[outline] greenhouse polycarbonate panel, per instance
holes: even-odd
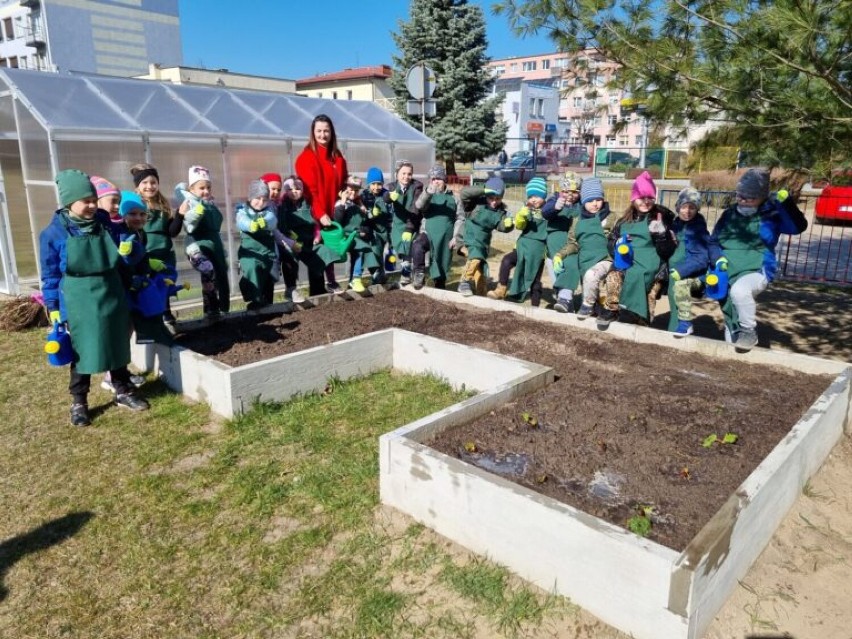
[[[47,132],[28,109],[18,101],[15,107],[18,124],[19,140],[22,151],[24,165],[23,173],[26,180],[53,180],[53,172],[50,160],[50,150]]]
[[[427,175],[429,170],[434,163],[434,147],[425,145],[396,144],[394,161],[406,160],[412,163],[414,170],[414,174],[418,179],[423,178]],[[395,172],[390,179],[395,179]]]
[[[243,106],[230,92],[207,87],[180,86],[175,88],[178,95],[221,131],[231,134],[239,134],[281,137],[282,131],[272,127],[263,121],[262,117],[247,106]]]
[[[145,155],[144,145],[140,135],[139,139],[108,141],[65,140],[56,140],[58,166],[62,168],[74,168],[79,169],[91,175],[97,175],[105,178],[116,185],[121,189],[128,190],[134,189],[130,167],[144,161]]]
[[[29,185],[27,190],[31,207],[33,212],[34,230],[30,230],[29,236],[26,241],[15,238],[15,246],[16,262],[20,281],[39,279],[35,244],[40,233],[51,221],[55,212],[58,208],[56,187]]]
[[[286,137],[307,137],[313,118],[318,112],[314,113],[309,105],[301,106],[287,96],[271,94],[253,93],[241,91],[235,93],[239,99],[243,100],[246,104],[273,124],[281,129]]]
[[[426,142],[431,141],[418,130],[411,127],[404,121],[374,103],[366,101],[353,101],[345,102],[348,111],[354,116],[366,121],[372,120],[376,118],[376,110],[384,111],[385,115],[393,116],[382,119],[382,129],[388,138],[395,140],[404,141],[412,140]]]
[[[13,100],[12,95],[0,97],[0,138],[11,139],[17,139],[18,135],[17,126],[15,119]]]
[[[98,77],[89,79],[111,100],[135,122],[139,128],[153,132],[181,132],[216,133],[216,129],[204,122],[199,113],[185,106],[171,95],[161,83],[140,80],[132,81],[126,79]],[[133,128],[125,122],[122,128]]]
[[[249,182],[260,178],[263,174],[271,172],[280,173],[284,179],[290,173],[289,168],[291,161],[284,142],[273,144],[260,144],[249,142],[237,142],[229,140],[226,150],[227,163],[229,170],[231,189],[231,201],[234,203],[245,200]]]
[[[57,128],[98,130],[103,129],[125,129],[130,126],[125,119],[107,104],[81,78],[34,71],[9,74],[17,88],[50,127]]]
[[[372,143],[356,141],[346,143],[345,154],[349,171],[363,177],[369,168],[375,166],[382,170],[386,181],[388,181],[392,171],[391,162],[391,149],[388,143]]]

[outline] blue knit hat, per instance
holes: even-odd
[[[599,178],[588,178],[583,180],[580,191],[581,204],[584,204],[592,200],[599,199],[604,199],[604,193],[602,183]]]
[[[129,191],[121,191],[121,199],[119,207],[119,215],[123,218],[130,212],[138,209],[147,210],[147,206],[143,202],[137,193]]]
[[[526,184],[526,196],[529,197],[537,196],[543,198],[547,198],[547,184],[544,178],[540,177],[534,177]]]
[[[505,191],[505,185],[503,180],[498,177],[491,177],[486,182],[484,186],[484,191],[486,195],[498,195],[502,197]]]
[[[367,172],[366,177],[366,184],[368,185],[377,182],[384,184],[384,179],[382,171],[377,167],[370,167]]]

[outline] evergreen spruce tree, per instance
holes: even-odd
[[[496,153],[505,145],[506,127],[495,113],[501,98],[487,98],[492,80],[487,69],[485,22],[481,8],[464,0],[411,0],[410,21],[401,22],[393,36],[401,55],[393,56],[394,74],[390,82],[397,96],[397,113],[420,130],[421,118],[406,116],[406,102],[410,98],[406,86],[407,71],[417,63],[424,62],[437,73],[438,81],[433,98],[437,100],[437,116],[426,119],[426,134],[436,142],[436,156],[445,162],[449,174],[455,174],[455,161],[471,162]]]

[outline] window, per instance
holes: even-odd
[[[353,91],[351,90],[347,90],[347,100],[352,100],[353,98]]]
[[[0,67],[8,67],[8,62],[6,58],[0,58]]]
[[[333,100],[337,100],[338,99],[338,95],[337,91],[333,91],[332,94],[332,98]]]
[[[644,141],[644,139],[642,135],[636,135],[635,138],[635,145],[638,146],[642,146]]]
[[[522,67],[524,72],[531,71],[535,71],[537,67],[537,65],[536,61],[527,61],[522,63]]]
[[[323,93],[321,92],[317,92],[317,98],[321,99],[323,97]]]
[[[3,28],[5,39],[11,40],[15,37],[14,33],[14,29],[13,22],[11,17],[3,19]]]
[[[607,147],[611,147],[615,146],[616,138],[615,136],[606,136],[606,145]]]
[[[624,147],[628,146],[629,140],[628,136],[620,136],[619,139],[619,146],[623,146]]]
[[[609,115],[608,118],[608,125],[612,126],[616,124],[618,119],[618,115]]]
[[[573,98],[573,106],[576,108],[581,108],[583,105],[583,98],[580,96],[578,96]]]
[[[529,98],[529,107],[528,112],[530,117],[535,117],[536,102],[536,98]]]
[[[519,67],[518,64],[519,63],[511,63],[510,66],[510,71],[511,73],[515,73],[518,72]]]
[[[620,105],[620,101],[619,97],[617,95],[613,96],[609,96],[609,104],[610,106],[614,106],[616,107]]]
[[[551,63],[552,62],[548,59],[544,59],[543,61],[542,59],[542,70],[546,70],[550,69]]]
[[[18,68],[19,64],[18,63],[18,56],[14,56],[9,58],[9,66],[12,68]]]
[[[505,72],[505,65],[498,65],[494,67],[494,74],[497,75],[503,75]]]
[[[540,97],[537,101],[537,113],[538,117],[543,118],[544,118],[544,99]]]
[[[20,63],[20,68],[24,69],[28,69],[28,64],[27,57],[25,56],[21,56],[19,61]]]

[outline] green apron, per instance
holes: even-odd
[[[649,312],[647,296],[661,262],[651,237],[646,218],[640,221],[621,224],[620,233],[627,233],[630,237],[634,252],[634,261],[632,266],[625,271],[625,278],[620,300],[620,306],[647,320]]]
[[[241,273],[240,288],[243,297],[246,302],[260,302],[271,303],[274,284],[272,276],[272,269],[277,255],[274,235],[270,229],[262,229],[255,233],[241,232],[238,253]]]
[[[759,272],[763,266],[763,256],[767,248],[760,236],[761,215],[757,214],[746,216],[735,213],[729,217],[726,226],[718,233],[718,239],[724,255],[728,260],[728,267],[729,289],[739,277],[752,272]],[[726,325],[732,332],[739,329],[738,315],[729,294],[721,304]]]
[[[405,256],[410,256],[411,241],[402,241],[402,234],[407,230],[406,225],[412,217],[410,211],[414,209],[414,183],[411,183],[404,194],[396,186],[393,192],[399,193],[400,197],[396,202],[391,202],[392,220],[390,236],[392,248],[400,255]],[[415,233],[420,229],[415,229]]]
[[[82,374],[90,374],[113,370],[126,366],[130,362],[129,309],[125,291],[118,271],[119,257],[116,245],[101,224],[95,224],[90,233],[69,236],[66,241],[66,267],[61,286],[72,344],[75,353],[76,371]],[[63,213],[63,222],[67,230],[72,222]]]
[[[361,257],[363,269],[374,269],[383,265],[382,254],[382,247],[371,229],[363,239],[360,235],[360,231],[366,224],[365,215],[359,206],[352,206],[348,209],[343,231],[348,234],[354,231],[357,233],[349,252],[354,264],[354,260]]]
[[[481,204],[465,222],[464,231],[464,239],[468,252],[468,259],[476,259],[487,260],[490,248],[490,244],[493,232],[502,222],[506,212],[502,208],[497,210],[491,209]]]
[[[559,211],[556,217],[548,221],[547,228],[547,255],[552,259],[564,246],[567,243],[569,230],[580,214],[580,206],[575,204],[574,206],[566,207]]]
[[[304,200],[298,208],[294,209],[279,207],[278,220],[278,229],[285,235],[301,243],[302,247],[296,255],[297,259],[306,265],[310,273],[322,272],[325,266],[317,255],[314,241],[317,224],[313,217],[309,207]]]
[[[548,222],[541,215],[541,211],[530,211],[531,215],[522,233],[516,242],[517,262],[508,292],[509,297],[522,301],[526,298],[544,260],[547,246],[547,240]]]
[[[205,203],[204,207],[205,211],[193,232],[188,234],[189,238],[187,244],[194,242],[200,247],[203,253],[213,264],[219,300],[220,310],[227,313],[230,306],[230,287],[228,275],[228,267],[225,250],[220,234],[223,218],[221,213],[215,205]]]
[[[556,279],[555,286],[559,288],[565,288],[575,290],[587,270],[599,262],[609,257],[607,247],[607,241],[600,218],[596,215],[589,217],[579,216],[574,222],[574,236],[579,248],[578,252],[565,258],[563,262],[565,269]]]
[[[430,204],[424,212],[425,222],[425,228],[430,244],[430,277],[434,280],[440,278],[446,280],[449,274],[452,257],[448,242],[452,239],[457,206],[456,201],[452,193],[436,193],[431,196]]]
[[[148,209],[148,218],[143,228],[146,234],[146,249],[147,257],[161,260],[167,264],[174,267],[176,264],[176,256],[173,246],[173,242],[171,237],[168,232],[168,227],[171,221],[167,215],[163,212],[155,209]]]

